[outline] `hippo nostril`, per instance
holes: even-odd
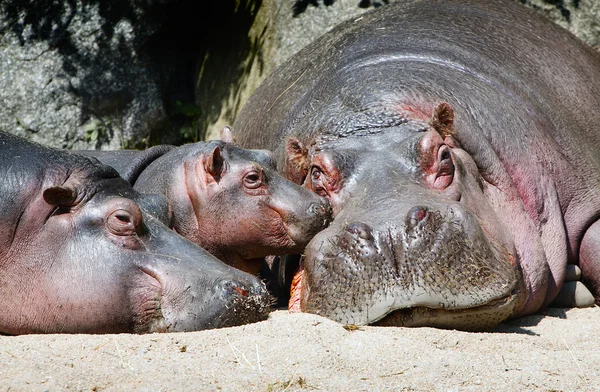
[[[312,215],[327,215],[331,214],[331,207],[327,204],[315,203],[311,203],[309,207],[308,208],[308,213]]]
[[[407,214],[407,223],[411,228],[416,226],[421,222],[425,220],[429,214],[427,208],[420,206],[415,206],[410,209]]]
[[[225,281],[221,283],[221,288],[229,294],[231,294],[235,295],[236,293],[246,298],[249,294],[248,290],[242,285],[237,282],[233,281]]]
[[[362,239],[367,240],[372,240],[372,231],[371,227],[364,223],[360,222],[353,222],[347,225],[346,230],[350,233],[357,236]]]
[[[248,291],[237,286],[234,286],[233,289],[236,292],[245,297],[248,296]]]
[[[427,211],[428,210],[423,207],[413,207],[408,213],[408,215],[411,220],[415,219],[418,223],[419,222],[426,218],[428,213]]]

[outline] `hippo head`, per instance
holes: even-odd
[[[136,188],[148,194],[165,188],[172,210],[172,226],[177,232],[196,243],[230,265],[251,273],[257,273],[265,256],[300,252],[314,235],[325,227],[331,219],[331,209],[326,199],[284,178],[277,172],[272,154],[266,150],[253,150],[240,148],[230,140],[205,142],[181,146],[157,160],[137,179]]]
[[[168,228],[163,220],[168,216],[166,200],[159,196],[139,194],[110,167],[100,165],[85,158],[20,142],[6,144],[13,140],[6,136],[2,141],[5,148],[5,174],[0,175],[0,202],[3,206],[0,233],[0,303],[5,311],[0,318],[0,332],[11,334],[50,332],[93,333],[186,331],[237,325],[265,319],[270,309],[271,299],[263,283],[255,277],[226,265],[195,244],[187,240]]]
[[[371,133],[318,138],[303,157],[297,140],[288,140],[289,172],[299,168],[306,171],[305,186],[329,200],[334,212],[334,222],[314,237],[305,250],[301,269],[294,279],[289,310],[316,313],[346,324],[372,324],[411,326],[433,326],[466,329],[486,329],[508,317],[516,306],[519,275],[514,246],[491,205],[494,190],[484,186],[474,161],[460,146],[453,136],[453,109],[444,103],[438,106],[429,120],[404,120],[395,126]]]

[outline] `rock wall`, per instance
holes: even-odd
[[[190,0],[28,0],[3,0],[0,4],[0,130],[15,133],[45,144],[64,148],[93,149],[143,148],[158,143],[176,143],[215,138],[223,125],[232,123],[245,101],[265,77],[290,56],[341,21],[397,0],[225,0],[201,2]],[[515,0],[532,7],[571,31],[594,47],[600,47],[600,0]]]
[[[147,134],[164,127],[168,120],[160,98],[159,80],[160,76],[152,59],[140,48],[160,28],[161,18],[155,18],[129,3],[93,1],[89,2],[75,1],[54,2],[50,0],[25,2],[17,0],[5,0],[0,7],[0,129],[50,145],[61,147],[91,148],[103,145],[113,148],[127,147],[134,138],[141,141]]]

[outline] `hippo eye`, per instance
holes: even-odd
[[[328,195],[327,191],[323,182],[324,178],[324,175],[320,168],[313,166],[311,170],[311,187],[312,191],[319,195],[323,197],[327,197]]]
[[[131,235],[136,234],[136,227],[135,220],[133,216],[129,211],[125,210],[118,210],[113,212],[107,217],[106,222],[108,229],[114,234],[122,236]]]
[[[321,178],[322,174],[322,173],[319,168],[315,167],[312,168],[311,177],[313,181],[317,181]]]
[[[261,186],[261,182],[262,183],[260,174],[258,172],[252,171],[245,175],[243,182],[245,187],[251,189],[255,189]]]

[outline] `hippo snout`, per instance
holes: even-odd
[[[326,199],[322,198],[319,202],[310,204],[307,210],[308,216],[316,218],[321,220],[323,226],[322,228],[326,227],[332,220],[332,209],[330,203]]]
[[[326,199],[318,196],[306,189],[306,196],[314,200],[302,205],[292,205],[290,202],[290,211],[284,217],[284,222],[287,228],[287,232],[295,244],[294,249],[289,249],[293,252],[301,252],[308,242],[318,233],[329,225],[333,219],[333,214],[331,206]]]
[[[369,221],[357,220],[357,216],[339,215],[330,226],[317,234],[306,247],[302,261],[304,272],[298,275],[292,292],[293,304],[299,310],[322,315],[343,323],[366,324],[380,320],[396,310],[429,309],[436,313],[468,307],[503,306],[502,317],[506,317],[514,305],[512,293],[515,282],[515,272],[510,263],[510,251],[487,236],[473,213],[459,205],[449,206],[417,203],[410,205],[405,204],[384,214],[371,210]],[[440,318],[438,325],[446,325],[448,318]],[[396,325],[408,325],[409,321],[404,320]],[[389,216],[401,218],[392,221]]]
[[[217,295],[228,302],[226,306],[230,311],[227,317],[223,318],[219,323],[218,327],[226,327],[240,325],[240,319],[243,324],[257,322],[266,319],[271,309],[273,299],[262,282],[257,280],[246,282],[238,280],[227,279],[217,283],[215,290]]]

